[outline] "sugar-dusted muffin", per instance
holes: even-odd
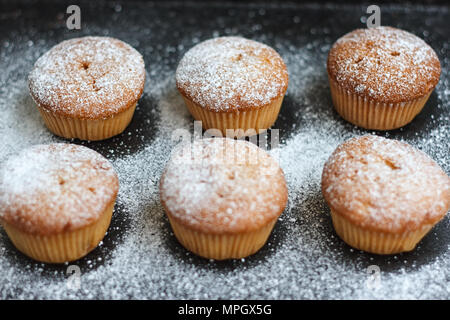
[[[332,98],[335,109],[346,120],[356,125],[367,129],[388,130],[399,128],[411,122],[422,109],[439,80],[441,69],[439,60],[434,50],[421,39],[411,33],[391,27],[379,27],[367,29],[358,29],[345,35],[336,41],[328,55],[327,67]]]
[[[191,48],[184,56],[180,62],[176,72],[176,85],[193,117],[202,121],[204,129],[219,129],[225,137],[226,130],[231,129],[228,135],[245,136],[258,134],[260,130],[266,129],[273,125],[278,116],[282,102],[288,86],[288,74],[286,66],[279,54],[273,49],[265,44],[239,37],[221,37],[205,41]]]
[[[413,250],[416,245],[447,212],[450,205],[450,178],[435,162],[424,153],[405,143],[376,136],[364,136],[351,139],[338,146],[325,164],[322,176],[322,192],[330,208],[334,227],[337,233],[347,244],[358,249],[379,254],[391,254]]]
[[[287,202],[287,188],[283,172],[275,160],[267,153],[255,145],[245,141],[225,138],[202,139],[179,147],[173,153],[160,181],[160,191],[161,201],[176,237],[184,247],[202,257],[221,260],[246,257],[256,252],[264,245]]]
[[[66,138],[78,138],[84,140],[101,140],[109,138],[123,132],[130,122],[133,116],[137,102],[143,93],[145,78],[145,69],[143,57],[133,48],[120,40],[107,37],[83,37],[64,41],[55,46],[37,60],[29,76],[29,86],[30,92],[49,130],[59,136]]]
[[[108,160],[89,148],[71,144],[50,144],[48,145],[37,145],[24,150],[4,163],[0,171],[0,222],[16,248],[28,256],[36,260],[49,263],[59,263],[76,260],[84,256],[94,249],[103,238],[109,226],[118,190],[118,177]]]

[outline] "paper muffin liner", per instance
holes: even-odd
[[[265,226],[255,231],[238,233],[214,234],[197,231],[185,226],[169,216],[170,223],[175,236],[184,247],[190,251],[204,258],[219,260],[232,259],[240,259],[251,255],[258,251],[266,242],[276,222],[276,219]]]
[[[114,206],[114,202],[104,211],[99,220],[92,224],[74,231],[64,232],[53,235],[46,236],[29,234],[17,228],[10,223],[2,222],[3,227],[14,245],[17,249],[29,257],[40,262],[51,263],[62,263],[77,260],[83,257],[96,248],[99,243],[104,237],[107,230],[110,224]]]
[[[284,95],[276,99],[272,102],[259,108],[246,110],[247,111],[220,112],[216,112],[208,110],[190,100],[183,95],[182,96],[187,107],[194,119],[202,121],[203,129],[219,129],[222,133],[223,137],[226,137],[226,129],[240,130],[235,132],[237,137],[249,136],[259,134],[261,130],[267,129],[273,125],[277,118],[283,101]]]
[[[91,141],[108,139],[123,132],[131,121],[136,107],[136,103],[124,111],[109,118],[96,120],[86,119],[78,119],[61,116],[42,107],[38,106],[41,115],[46,125],[50,131],[56,135],[69,139],[76,138],[83,140],[91,140]]]
[[[398,234],[374,231],[365,229],[352,223],[331,209],[331,215],[334,228],[339,237],[351,247],[368,252],[378,254],[394,254],[413,250],[417,244],[431,229],[434,225],[425,225],[418,230],[400,233]]]
[[[377,102],[352,93],[340,87],[337,82],[329,77],[329,80],[333,105],[342,118],[353,124],[366,129],[379,130],[390,130],[399,128],[404,126],[412,121],[418,113],[422,110],[430,95],[432,90],[424,96],[410,101],[394,103],[389,103]]]

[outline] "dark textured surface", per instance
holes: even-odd
[[[175,240],[158,203],[145,203],[151,216],[144,218],[129,213],[124,199],[117,204],[110,231],[102,245],[76,263],[90,277],[79,292],[64,290],[66,266],[43,265],[29,260],[14,249],[4,232],[0,231],[0,298],[288,298],[449,298],[449,270],[450,218],[446,218],[426,237],[415,251],[395,256],[376,256],[353,250],[336,238],[328,214],[323,221],[317,213],[329,213],[320,194],[315,191],[295,190],[286,217],[277,224],[268,244],[255,255],[245,260],[214,263],[188,254]],[[330,124],[330,137],[345,137],[367,133],[345,122],[332,109],[328,85],[324,80],[326,55],[332,43],[342,35],[363,25],[360,19],[366,7],[357,4],[341,5],[240,3],[202,3],[156,2],[117,3],[98,1],[82,3],[82,30],[68,31],[65,26],[65,6],[61,4],[3,3],[0,12],[0,95],[0,112],[9,112],[31,103],[24,81],[35,60],[47,50],[64,39],[86,35],[108,35],[126,41],[143,54],[150,80],[131,124],[123,134],[103,142],[75,142],[89,146],[114,161],[137,155],[162,137],[160,126],[164,126],[158,104],[161,94],[152,92],[152,86],[166,75],[172,75],[182,55],[197,42],[219,35],[239,35],[261,41],[276,48],[286,60],[290,74],[290,86],[279,118],[274,127],[280,129],[282,145],[301,132],[299,128],[319,128],[322,122]],[[394,26],[410,31],[421,37],[434,48],[440,59],[443,72],[438,86],[424,109],[413,122],[402,129],[378,134],[407,141],[427,152],[449,173],[450,169],[449,92],[449,8],[444,6],[382,5],[382,24]],[[127,246],[125,239],[130,232],[139,233],[136,222],[150,221],[146,232],[154,232],[161,242],[143,250],[150,253],[161,252],[161,259],[136,253],[136,263],[143,263],[151,269],[143,274],[132,270],[120,270],[120,260],[110,266],[117,248]],[[8,140],[0,150],[0,162],[21,147],[31,144],[62,140],[48,135],[32,109],[28,108],[23,116],[33,120],[40,130],[24,128],[22,140],[15,145]],[[364,267],[377,264],[389,280],[379,293],[360,292],[359,266]],[[310,261],[299,262],[299,267],[309,269],[294,273],[295,242],[294,237],[302,237],[304,241],[318,245],[304,248]],[[309,65],[317,68],[312,88],[298,87],[303,72]],[[307,51],[310,59],[303,67],[296,66],[295,56],[300,47]],[[178,288],[175,281],[181,276],[193,278],[194,287]],[[15,122],[0,121],[0,134],[7,134]],[[402,289],[396,275],[403,277],[412,283],[412,289]],[[351,279],[341,280],[346,265],[355,276],[354,285]],[[413,285],[434,281],[432,285],[417,292]],[[169,261],[162,271],[157,268],[158,261]],[[319,223],[320,227],[313,233],[305,232]],[[213,287],[215,276],[223,287]],[[13,117],[17,123],[31,121]],[[156,172],[152,181],[157,181],[161,172]],[[342,133],[333,131],[334,122]],[[261,276],[266,272],[272,273],[270,277]],[[289,271],[282,273],[284,263]],[[322,255],[329,258],[321,262]],[[339,265],[333,272],[333,264]]]

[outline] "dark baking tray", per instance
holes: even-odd
[[[0,77],[0,97],[8,95],[8,89],[14,82],[25,78],[37,57],[55,44],[65,39],[90,34],[109,35],[127,41],[142,53],[151,79],[154,64],[165,70],[174,70],[183,54],[197,42],[214,36],[213,29],[221,35],[235,34],[261,40],[277,49],[277,43],[285,41],[301,47],[312,42],[313,55],[325,65],[327,50],[321,50],[317,42],[328,48],[340,36],[363,25],[360,20],[367,5],[354,2],[321,4],[286,2],[175,2],[127,2],[97,1],[77,3],[82,7],[82,30],[70,31],[65,28],[64,12],[69,2],[1,2],[0,17],[0,70],[10,70]],[[164,298],[156,292],[165,292],[167,298],[281,298],[285,299],[312,298],[358,298],[357,288],[346,282],[344,288],[340,288],[339,273],[335,274],[336,279],[324,279],[308,270],[289,277],[301,284],[297,292],[283,286],[283,273],[270,277],[270,284],[262,284],[259,292],[244,290],[248,286],[255,286],[254,280],[242,280],[231,288],[215,289],[212,294],[207,283],[202,287],[202,279],[196,278],[198,284],[195,289],[175,290],[171,283],[175,276],[168,269],[166,277],[160,275],[158,284],[143,280],[141,286],[133,281],[133,273],[118,278],[116,296],[107,290],[112,287],[96,288],[88,283],[83,284],[83,291],[66,293],[62,290],[52,294],[34,289],[35,285],[65,283],[67,265],[44,265],[30,260],[15,250],[3,231],[0,231],[0,273],[7,273],[6,266],[13,266],[18,281],[3,280],[0,284],[0,298]],[[449,30],[450,8],[438,2],[429,1],[421,4],[382,3],[382,24],[399,27],[410,31],[425,39],[436,51],[442,64],[442,73],[439,85],[424,109],[413,122],[402,129],[387,133],[375,132],[380,135],[411,141],[439,127],[443,128],[438,139],[430,137],[432,144],[438,141],[439,145],[417,144],[435,158],[446,172],[450,172],[449,147],[450,134],[449,125],[450,108],[448,100]],[[409,281],[429,281],[430,286],[421,288],[414,294],[405,289],[405,295],[398,287],[391,293],[386,283],[381,295],[373,294],[374,298],[432,298],[449,299],[449,268],[450,220],[447,216],[421,243],[415,251],[395,256],[377,256],[352,250],[341,241],[329,242],[327,250],[341,252],[335,262],[344,265],[377,265],[390,280],[397,275]],[[111,159],[128,156],[140,151],[158,135],[156,103],[151,93],[145,92],[130,126],[122,135],[102,142],[72,142],[87,145]],[[200,271],[206,269],[220,277],[238,273],[251,275],[252,271],[267,263],[267,256],[284,244],[289,222],[285,219],[278,223],[268,243],[260,252],[244,261],[212,262],[187,254],[170,233],[167,221],[163,217],[163,228],[167,230],[164,246],[179,262]],[[108,268],[108,259],[129,231],[131,222],[126,208],[119,204],[116,208],[109,233],[100,247],[76,263],[85,273],[94,272],[98,268]],[[307,107],[294,101],[288,92],[280,116],[275,127],[280,129],[281,141],[286,141],[305,121],[298,110]],[[293,214],[298,214],[297,223],[301,225],[316,224],[319,217],[302,218],[302,210],[308,210],[308,206],[320,207],[326,214],[328,210],[320,197],[304,205],[294,205]],[[321,226],[323,239],[335,236],[329,215],[322,215],[325,219]],[[324,85],[313,92],[328,97],[327,103],[318,106],[317,114],[331,107],[328,86]],[[36,49],[29,49],[29,56],[13,61],[3,57],[16,56],[28,43],[35,44]],[[345,123],[346,130],[363,134],[367,132]],[[440,265],[435,272],[422,268],[437,261]],[[331,264],[322,266],[319,261],[311,263],[311,268],[332,268]],[[15,63],[21,63],[16,69],[6,66]],[[433,282],[433,278],[444,279],[443,283]],[[22,283],[20,272],[27,272]],[[273,295],[274,288],[283,294]],[[334,114],[337,121],[345,122]],[[31,141],[40,140],[23,136]],[[437,90],[445,94],[438,97]],[[28,99],[25,91],[22,99]],[[175,48],[168,52],[167,47]],[[310,241],[323,241],[319,238]]]

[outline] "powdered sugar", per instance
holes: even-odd
[[[287,88],[288,82],[287,70],[281,57],[271,48],[264,44],[238,37],[221,37],[200,43],[187,52],[180,62],[176,72],[177,86],[193,101],[203,107],[217,111],[236,110],[243,108],[255,108],[266,105],[284,94]]]

